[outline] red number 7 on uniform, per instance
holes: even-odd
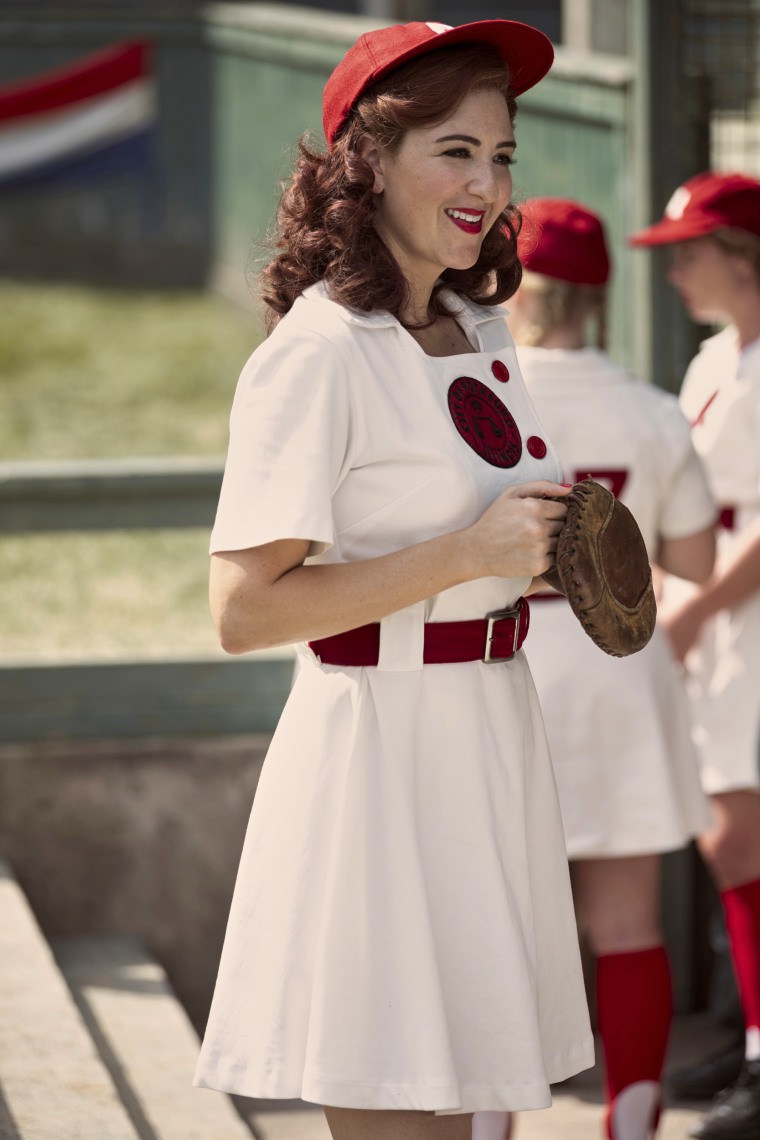
[[[594,470],[580,469],[575,472],[574,482],[578,482],[586,478],[591,478],[603,485],[618,499],[627,481],[629,473],[627,469],[598,469]]]

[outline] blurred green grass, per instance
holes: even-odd
[[[134,293],[0,281],[0,459],[21,460],[225,454],[230,404],[240,368],[261,337],[255,318],[214,295],[194,293]],[[190,530],[68,533],[0,537],[0,657],[4,660],[65,660],[149,658],[219,653],[207,606],[208,531]]]
[[[115,291],[0,281],[0,458],[11,460],[222,454],[226,447],[229,410],[237,377],[244,363],[262,336],[256,318],[213,294]]]
[[[208,531],[204,529],[45,534],[3,537],[0,541],[0,580],[3,584],[0,612],[0,658],[6,661],[61,661],[163,658],[220,654],[209,612],[207,596],[208,562]]]

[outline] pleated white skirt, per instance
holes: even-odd
[[[455,1112],[541,1108],[550,1104],[549,1086],[594,1063],[555,784],[534,688],[523,653],[512,662],[490,666],[478,663],[429,666],[409,672],[327,667],[305,658],[264,765],[243,851],[214,999],[195,1079],[197,1085],[255,1097],[296,1098],[334,1106]]]

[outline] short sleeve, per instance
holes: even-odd
[[[666,397],[668,403],[663,403],[660,424],[666,435],[664,443],[666,453],[672,461],[663,489],[664,498],[659,530],[663,537],[674,539],[687,537],[711,526],[716,520],[717,512],[704,467],[692,444],[689,424],[673,398]]]
[[[245,549],[281,539],[302,539],[311,542],[310,555],[319,554],[334,543],[332,498],[347,469],[351,421],[348,379],[340,354],[330,340],[311,330],[288,330],[284,321],[248,360],[238,383],[230,419],[230,439],[219,503],[210,543],[211,553]]]
[[[747,507],[756,512],[760,503],[760,365],[760,349],[752,345],[739,353],[734,329],[726,329],[706,342],[688,370],[681,397],[681,407],[694,425],[693,434],[695,445],[706,467],[714,496],[722,507]]]

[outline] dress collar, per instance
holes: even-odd
[[[344,306],[331,298],[324,282],[320,281],[304,290],[303,297],[308,300],[325,303],[340,310],[344,320],[352,324],[368,328],[379,328],[400,326],[400,322],[391,314],[385,311],[364,312]],[[466,333],[488,322],[495,321],[503,322],[507,311],[501,306],[484,306],[478,305],[462,297],[450,289],[444,289],[441,296]]]

